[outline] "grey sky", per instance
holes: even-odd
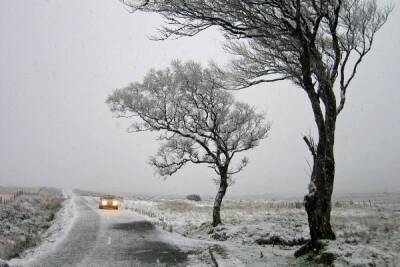
[[[50,0],[9,0],[1,3],[0,15],[0,185],[45,185],[72,188],[76,187],[99,190],[113,190],[152,193],[208,193],[213,194],[216,189],[211,179],[214,174],[205,166],[188,167],[165,181],[153,175],[153,170],[146,162],[157,150],[158,144],[151,133],[129,134],[125,132],[126,122],[115,120],[104,103],[106,97],[114,89],[140,79],[151,68],[165,67],[174,59],[191,59],[205,63],[211,59],[224,64],[230,57],[220,48],[223,40],[217,30],[208,31],[195,37],[161,42],[149,41],[148,37],[162,21],[155,15],[137,13],[129,14],[118,0],[103,0],[72,1]],[[378,34],[373,50],[362,65],[348,93],[348,102],[338,121],[336,145],[337,168],[335,190],[339,192],[382,191],[400,191],[399,143],[400,127],[398,120],[400,112],[399,68],[400,52],[400,11],[397,7],[388,22]],[[254,87],[237,93],[238,99],[248,102],[267,112],[267,119],[273,121],[271,136],[249,153],[250,163],[243,172],[235,176],[236,183],[229,191],[233,194],[291,193],[305,193],[309,180],[306,159],[310,157],[300,134],[314,130],[313,118],[307,98],[301,90],[288,83],[283,82]]]

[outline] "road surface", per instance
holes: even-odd
[[[29,262],[28,266],[39,266],[43,267],[50,266],[159,266],[184,266],[188,265],[189,255],[196,254],[195,249],[191,251],[186,248],[184,249],[165,238],[166,233],[160,231],[151,223],[134,213],[129,211],[121,210],[99,210],[97,202],[92,198],[75,196],[73,201],[75,201],[77,216],[65,238],[58,242],[53,249],[34,258],[34,260]]]

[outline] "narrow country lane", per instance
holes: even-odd
[[[162,234],[154,225],[135,214],[135,213],[123,210],[97,210],[98,203],[92,198],[84,197],[74,197],[77,213],[77,217],[65,239],[58,243],[52,250],[37,257],[28,266],[125,266],[186,266],[188,262],[188,256],[193,252],[180,249],[178,245],[166,241],[162,238]]]

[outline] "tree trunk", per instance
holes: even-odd
[[[227,179],[227,174],[221,173],[221,177],[219,189],[214,202],[213,211],[213,219],[212,223],[213,227],[215,227],[220,224],[221,224],[221,218],[220,213],[221,205],[223,198],[224,197],[228,186]]]
[[[315,244],[317,240],[326,239],[335,240],[335,235],[330,224],[331,204],[331,199],[333,190],[334,172],[334,164],[333,153],[330,158],[328,155],[322,155],[317,152],[314,164],[310,187],[310,192],[305,197],[305,207],[308,217],[309,228],[310,230],[311,243]],[[329,146],[333,146],[333,144],[329,144]]]
[[[335,136],[335,128],[337,115],[336,110],[336,103],[333,98],[333,101],[326,101],[325,106],[326,110],[325,114],[325,118],[321,120],[320,114],[316,114],[314,109],[314,115],[316,115],[316,121],[318,128],[319,140],[316,148],[310,148],[311,150],[315,149],[313,156],[314,157],[313,166],[309,188],[309,192],[304,199],[305,209],[307,213],[311,240],[310,243],[296,252],[295,256],[300,256],[311,250],[319,250],[320,248],[317,241],[321,239],[327,239],[332,240],[337,239],[330,223],[331,207],[331,200],[333,191],[335,171],[334,146]]]

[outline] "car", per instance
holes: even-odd
[[[99,209],[116,209],[116,211],[119,207],[120,201],[117,197],[110,195],[106,195],[101,197],[100,198]]]

